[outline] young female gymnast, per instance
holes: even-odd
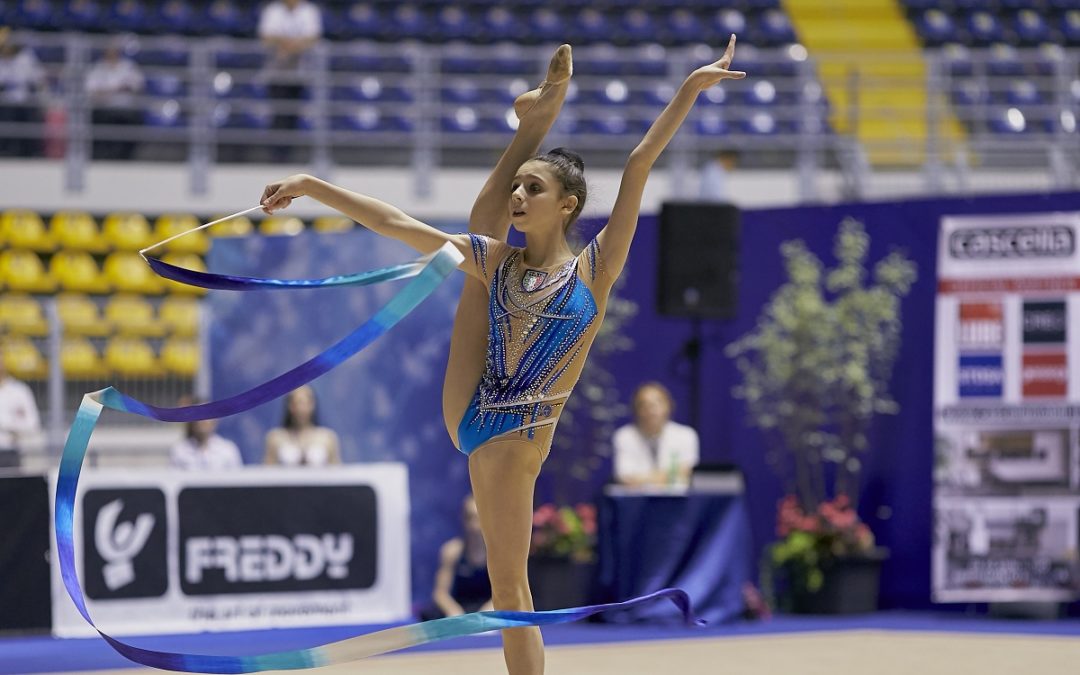
[[[744,72],[729,71],[736,43],[733,35],[722,58],[691,73],[630,155],[608,223],[578,256],[571,253],[565,232],[584,207],[586,191],[581,158],[563,149],[533,156],[561,107],[571,69],[569,46],[563,45],[553,57],[546,82],[514,104],[522,123],[473,205],[467,234],[448,234],[418,221],[393,206],[306,175],[295,175],[265,186],[261,203],[268,214],[286,207],[297,197],[309,196],[341,212],[379,234],[395,238],[426,254],[450,242],[466,257],[460,267],[468,276],[456,315],[444,388],[444,415],[449,435],[469,460],[470,476],[486,544],[494,608],[502,610],[532,610],[527,570],[535,482],[548,451],[559,414],[580,373],[586,355],[603,318],[609,293],[625,262],[635,232],[643,190],[651,168],[686,117],[701,91],[723,80],[744,78]],[[504,655],[509,675],[534,675],[544,672],[543,645],[538,627],[503,630]],[[509,223],[526,236],[526,247],[517,249],[505,243]]]

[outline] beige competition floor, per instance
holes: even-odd
[[[1080,673],[1080,638],[1050,636],[903,632],[871,630],[622,643],[555,647],[548,649],[546,675],[602,675],[606,674],[693,675],[1073,675]],[[311,671],[320,675],[355,673],[366,675],[499,675],[504,673],[500,650],[484,649],[392,655]],[[92,671],[97,675],[131,675],[161,671],[128,669],[111,671]]]

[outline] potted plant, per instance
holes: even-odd
[[[876,414],[895,414],[899,408],[889,394],[888,387],[899,344],[901,327],[900,304],[917,277],[917,267],[904,254],[894,251],[874,265],[871,281],[867,266],[869,238],[862,223],[849,217],[841,223],[833,243],[838,265],[828,270],[800,239],[780,245],[788,278],[762,309],[756,327],[727,348],[727,354],[734,359],[742,377],[733,394],[746,401],[748,421],[766,438],[766,459],[782,480],[787,496],[778,504],[778,534],[782,539],[770,547],[762,572],[767,591],[776,573],[783,606],[799,611],[851,611],[852,607],[827,604],[832,588],[850,588],[829,579],[853,566],[878,570],[886,552],[875,548],[871,532],[859,519],[857,508],[863,454],[868,449],[868,435]],[[826,604],[806,606],[814,598]],[[876,606],[876,577],[872,599]]]
[[[529,565],[530,584],[536,609],[541,610],[580,606],[588,603],[595,571],[596,523],[596,510],[593,505],[581,503],[573,507],[546,504],[538,508],[534,513]]]

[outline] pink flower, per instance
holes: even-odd
[[[533,519],[533,525],[537,527],[542,527],[548,525],[552,519],[556,516],[557,512],[554,506],[550,504],[545,504],[535,511]]]

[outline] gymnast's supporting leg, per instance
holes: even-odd
[[[492,601],[496,610],[532,611],[533,605],[527,571],[527,565],[532,529],[534,487],[542,462],[541,449],[534,443],[515,440],[490,441],[474,451],[469,458],[470,475],[481,527],[488,551],[488,567],[492,590]],[[538,627],[506,629],[502,631],[504,657],[509,675],[541,675],[544,671],[544,654],[542,637]]]
[[[541,87],[521,95],[514,105],[520,116],[519,127],[475,201],[469,219],[469,232],[505,241],[510,223],[509,205],[512,181],[519,167],[538,152],[541,143],[557,117],[565,99],[572,67],[570,46],[564,45],[557,49],[549,64],[547,79]],[[452,439],[457,439],[457,428],[480,379],[486,359],[488,291],[479,280],[466,276],[454,320],[443,392],[443,408],[446,427]]]

